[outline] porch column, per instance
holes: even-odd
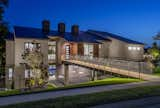
[[[68,64],[64,64],[64,84],[67,85],[69,84],[69,65]]]
[[[91,70],[91,81],[94,81],[94,79],[95,73],[94,75],[95,71],[93,70]]]
[[[60,71],[61,67],[61,66],[57,64],[56,66],[56,70],[55,74],[56,80],[59,80],[59,73],[61,70]]]
[[[97,75],[98,71],[94,71],[94,80],[97,80]]]
[[[97,80],[97,71],[95,70],[91,70],[91,81],[93,81]]]

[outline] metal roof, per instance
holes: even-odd
[[[49,33],[45,34],[41,31],[43,30],[39,28],[26,27],[16,26],[14,26],[15,37],[18,38],[26,38],[43,39],[48,39],[48,36],[55,37],[53,36],[58,36],[65,39],[65,40],[73,42],[79,42],[96,43],[100,43],[100,41],[104,41],[105,40],[109,41],[111,40],[107,37],[111,37],[128,43],[135,44],[144,44],[142,43],[125,38],[111,33],[98,31],[94,30],[82,31],[81,30],[77,36],[71,34],[73,33],[69,32],[66,32],[62,34],[61,34],[57,31],[53,31],[52,29]],[[14,37],[13,33],[10,33],[7,37],[7,39],[9,39],[13,40],[14,38]]]
[[[136,41],[126,38],[123,37],[118,35],[107,32],[100,31],[92,30],[88,30],[88,32],[99,35],[100,36],[104,38],[106,38],[110,37],[124,42],[131,44],[145,44],[137,41]]]

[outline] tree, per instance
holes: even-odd
[[[156,42],[153,42],[152,47],[152,48],[157,49],[158,49],[158,46]]]
[[[158,60],[160,56],[160,51],[159,50],[156,42],[155,41],[152,45],[152,46],[149,50],[148,48],[148,52],[151,56],[152,54],[153,60]]]
[[[4,75],[5,71],[5,37],[7,36],[8,32],[8,24],[4,21],[3,16],[5,8],[8,6],[8,0],[0,0],[0,76]]]
[[[7,0],[0,0],[0,21],[4,20],[3,19],[3,16],[5,8],[6,7],[8,6],[8,2],[10,1]]]
[[[22,56],[25,61],[25,63],[32,71],[32,75],[34,76],[30,79],[30,83],[33,83],[30,85],[35,86],[40,86],[44,84],[46,81],[47,83],[48,77],[47,67],[46,69],[43,65],[43,57],[42,53],[36,50],[29,52],[25,52]]]

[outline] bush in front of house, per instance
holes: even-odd
[[[154,68],[153,72],[156,74],[158,74],[159,73],[160,75],[160,66],[158,66]]]

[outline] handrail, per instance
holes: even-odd
[[[128,70],[129,71],[133,71],[141,73],[145,73],[150,74],[152,73],[152,70],[150,66],[149,68],[149,64],[146,62],[132,61],[122,60],[110,58],[101,58],[97,57],[83,56],[78,55],[74,56],[70,56],[68,60],[74,60],[88,62],[90,63],[99,65],[104,66],[114,67],[120,69]]]

